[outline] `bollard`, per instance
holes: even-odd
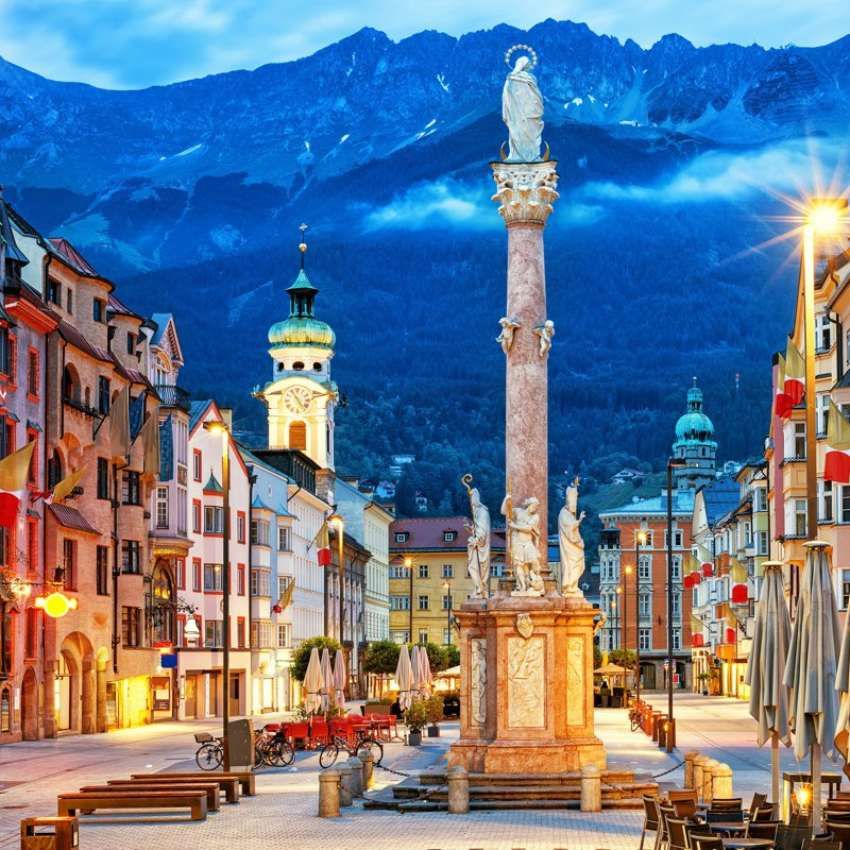
[[[346,763],[338,768],[340,775],[339,793],[340,807],[352,806],[351,773],[351,767]]]
[[[351,796],[354,798],[363,796],[363,766],[361,761],[357,756],[353,756],[348,759],[347,766],[351,769],[350,786]]]
[[[602,806],[601,801],[601,769],[596,765],[586,765],[581,772],[581,790],[580,807],[581,811],[594,812],[601,811]]]
[[[698,755],[694,760],[694,773],[693,778],[694,784],[694,788],[697,792],[698,800],[704,801],[703,796],[704,771],[706,762],[709,760],[705,755]]]
[[[713,772],[713,797],[721,799],[729,799],[733,798],[733,786],[732,769],[728,764],[720,763]]]
[[[318,816],[323,818],[340,817],[340,772],[331,768],[319,774],[319,799]]]
[[[374,780],[374,757],[371,751],[367,751],[362,758],[363,766],[363,772],[362,789],[364,793],[372,788]]]
[[[465,768],[459,765],[450,768],[447,774],[448,794],[448,812],[452,814],[465,814],[469,812],[469,781],[468,774]]]
[[[684,789],[691,789],[695,788],[694,779],[695,764],[694,763],[699,754],[697,751],[690,751],[684,755]]]
[[[715,767],[720,763],[713,759],[708,759],[703,769],[703,801],[707,803],[711,802],[713,798],[713,780]]]
[[[656,742],[658,741],[659,729],[661,713],[654,710],[651,714],[651,729],[652,731],[651,736],[653,741]]]

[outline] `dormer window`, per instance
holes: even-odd
[[[315,372],[321,372],[322,370],[322,364],[318,362],[313,363],[313,368]]]
[[[444,531],[443,536],[444,542],[450,543],[456,541],[457,532],[450,530],[446,530],[448,531]]]
[[[408,539],[409,535],[407,532],[395,532],[395,543],[406,543]]]

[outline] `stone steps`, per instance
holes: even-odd
[[[474,773],[469,774],[469,780],[472,785],[497,785],[502,784],[513,785],[528,782],[538,785],[571,785],[580,786],[581,778],[579,771],[553,774]],[[602,782],[617,785],[635,781],[635,773],[630,770],[607,770],[602,773]],[[418,778],[420,785],[444,785],[447,781],[447,774],[443,772],[421,773]]]
[[[480,786],[470,785],[470,801],[516,800],[550,800],[555,801],[580,800],[581,792],[579,788],[565,787],[554,787],[550,785]],[[624,799],[639,799],[643,793],[650,793],[655,789],[648,786],[631,783],[615,787],[603,787],[602,792],[603,802]],[[424,792],[425,799],[441,802],[448,799],[448,786],[436,786]]]
[[[512,800],[508,801],[490,800],[470,800],[470,811],[531,810],[579,810],[580,804],[578,800]],[[424,800],[417,800],[400,803],[394,806],[385,804],[379,805],[366,804],[366,808],[373,808],[394,809],[402,813],[435,812],[444,812],[448,810],[448,805],[446,801]],[[610,810],[637,810],[642,809],[641,799],[627,798],[620,800],[603,800],[603,809]]]

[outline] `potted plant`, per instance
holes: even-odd
[[[427,733],[428,737],[439,737],[440,733],[440,729],[438,723],[444,718],[443,697],[435,694],[430,697],[426,702],[426,713],[429,724],[427,728]]]
[[[413,746],[420,746],[422,738],[422,731],[428,719],[427,708],[425,701],[417,699],[412,702],[405,715],[405,721],[408,728],[408,745]]]
[[[701,691],[703,696],[707,696],[709,694],[708,687],[708,681],[710,677],[707,672],[702,672],[697,675],[697,679],[701,682]]]

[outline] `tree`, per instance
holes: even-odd
[[[447,661],[447,665],[446,669],[460,665],[460,650],[455,644],[446,647]]]
[[[637,659],[636,654],[633,650],[623,648],[619,648],[611,651],[609,655],[609,660],[613,663],[628,669],[634,668]]]
[[[593,664],[594,670],[599,668],[602,664],[602,653],[598,645],[594,644],[593,647]]]
[[[332,655],[341,648],[341,644],[335,639],[323,636],[318,636],[304,641],[295,651],[293,656],[292,675],[298,682],[303,682],[305,677],[311,653],[313,648],[317,648],[320,652],[327,647]]]
[[[397,668],[400,646],[390,640],[379,640],[369,644],[364,655],[363,668],[365,672],[376,674],[394,674]]]

